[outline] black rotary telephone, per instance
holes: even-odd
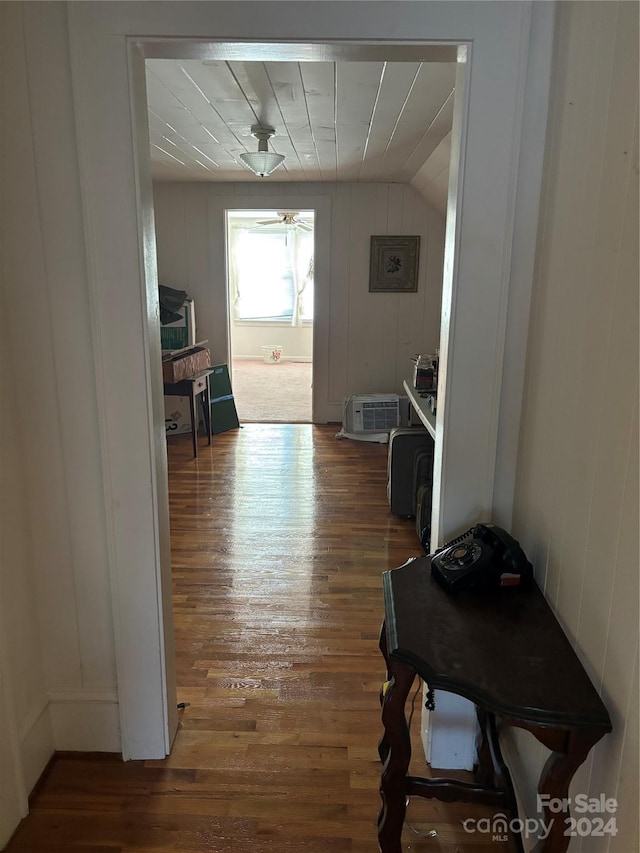
[[[531,583],[533,576],[532,567],[516,540],[500,527],[492,524],[477,524],[461,536],[449,542],[431,556],[431,569],[433,577],[443,586],[446,591],[453,594],[469,591],[484,591],[505,587],[524,587]]]

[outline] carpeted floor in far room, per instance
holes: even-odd
[[[234,359],[232,363],[232,386],[239,422],[309,423],[312,419],[312,363],[291,361],[284,360],[276,364],[268,364],[260,359]]]

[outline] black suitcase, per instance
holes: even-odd
[[[387,495],[391,510],[394,514],[405,517],[414,517],[414,459],[416,451],[426,449],[433,440],[425,428],[404,428],[400,427],[392,429],[389,436],[388,457],[388,472]]]
[[[434,447],[433,442],[424,449],[417,450],[414,457],[413,494],[414,492],[414,514],[416,514],[417,508],[417,497],[419,488],[424,484],[432,485],[433,479]]]
[[[424,483],[418,488],[416,507],[416,532],[423,548],[426,554],[430,553],[431,516],[432,508],[432,482]]]

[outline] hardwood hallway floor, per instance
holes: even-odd
[[[178,701],[186,703],[172,754],[166,760],[124,763],[113,757],[59,755],[34,796],[31,811],[6,849],[11,853],[159,853],[375,853],[380,767],[376,748],[381,732],[378,694],[385,670],[377,646],[383,610],[381,572],[421,553],[412,522],[391,515],[386,498],[386,446],[335,439],[336,426],[248,424],[241,429],[214,436],[210,448],[201,441],[198,460],[192,458],[188,436],[169,442],[171,530]],[[420,839],[407,828],[404,850],[455,853],[489,850],[491,835],[465,835],[459,822],[479,809],[422,801],[409,807],[409,820],[438,833],[435,838]],[[421,710],[418,693],[414,718],[416,760],[422,773],[417,733]]]

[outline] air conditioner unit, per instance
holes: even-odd
[[[346,433],[359,434],[378,433],[387,432],[400,425],[401,419],[399,395],[389,394],[372,394],[370,395],[354,395],[347,399],[344,412],[343,427]]]

